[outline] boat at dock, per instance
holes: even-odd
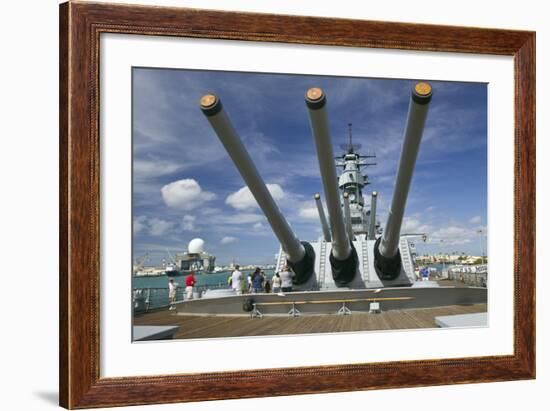
[[[138,277],[143,276],[158,276],[177,277],[189,275],[190,273],[197,274],[206,274],[221,273],[227,271],[222,268],[215,265],[216,257],[204,250],[205,241],[200,238],[194,238],[188,244],[187,251],[173,255],[167,250],[166,251],[169,261],[163,260],[162,266],[158,267],[147,267],[144,265],[148,258],[148,254],[137,260],[134,266],[134,276]]]

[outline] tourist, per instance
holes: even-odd
[[[196,281],[193,272],[189,272],[191,273],[186,277],[186,299],[189,300],[193,299],[193,294],[194,288]]]
[[[281,280],[281,289],[283,293],[286,292],[291,292],[292,290],[293,283],[293,279],[295,276],[294,272],[291,271],[288,266],[285,266],[281,272],[279,272],[279,273]]]
[[[266,293],[271,293],[271,285],[269,280],[262,271],[262,274],[264,278],[264,289]]]
[[[265,288],[265,282],[267,281],[267,277],[264,271],[265,270],[261,270],[260,272],[262,277],[262,288],[266,289]]]
[[[423,281],[428,281],[429,279],[429,271],[427,267],[425,267],[421,270],[422,276]]]
[[[168,284],[169,290],[169,301],[170,305],[169,310],[175,310],[176,308],[175,306],[178,283],[175,283],[173,279],[170,279]]]
[[[239,265],[235,265],[235,269],[232,274],[231,284],[233,289],[238,295],[242,294],[242,286],[243,275],[241,271],[239,271],[240,266]]]
[[[264,278],[259,267],[256,267],[256,268],[251,278],[251,289],[253,294],[259,293],[263,291],[263,289],[262,285],[264,281]]]
[[[272,281],[272,283],[273,293],[277,293],[281,292],[281,279],[279,273],[277,273],[273,276]]]

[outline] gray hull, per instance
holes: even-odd
[[[487,303],[487,289],[475,287],[404,287],[402,288],[386,288],[379,290],[370,289],[362,290],[347,290],[311,291],[287,293],[283,296],[276,294],[255,294],[237,295],[215,298],[206,298],[181,302],[176,305],[177,314],[216,315],[250,315],[242,309],[246,299],[253,299],[262,315],[277,314],[286,314],[293,308],[292,303],[303,314],[336,314],[342,307],[346,299],[346,307],[353,312],[369,312],[371,302],[379,302],[381,311],[417,308],[444,307],[443,306]]]

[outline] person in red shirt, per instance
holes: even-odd
[[[189,272],[191,273],[186,277],[186,299],[189,300],[193,298],[194,284],[195,286],[196,281],[193,272]]]

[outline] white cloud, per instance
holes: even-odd
[[[175,209],[186,210],[191,210],[196,208],[207,201],[213,200],[216,196],[214,193],[203,191],[197,181],[193,179],[182,179],[168,184],[162,187],[161,191],[163,200],[167,206]]]
[[[423,223],[419,219],[411,217],[404,217],[401,229],[401,234],[424,233],[428,233],[434,229],[431,225]]]
[[[452,225],[450,226],[442,227],[435,231],[431,233],[428,238],[428,242],[442,243],[451,244],[463,244],[470,243],[476,235],[475,231],[471,229],[462,227],[460,226]]]
[[[258,207],[258,205],[252,194],[247,186],[246,186],[233,193],[228,196],[225,201],[226,203],[236,209],[240,210],[244,210]],[[279,200],[285,197],[285,193],[279,184],[266,184],[267,187],[272,196],[275,200]]]
[[[306,205],[299,209],[299,216],[306,219],[319,219],[319,214],[316,206]]]
[[[200,209],[200,213],[204,216],[219,214],[223,212],[219,209],[210,207],[204,207]]]
[[[182,219],[181,226],[183,230],[190,231],[198,231],[197,227],[195,225],[196,217],[191,215],[185,215]]]
[[[227,224],[245,224],[256,223],[262,221],[265,217],[262,215],[250,213],[241,213],[237,214],[228,216],[224,216],[221,218],[221,222]]]
[[[231,236],[225,236],[227,237],[223,237],[220,242],[223,244],[227,244],[236,242],[239,240],[235,237]]]
[[[481,217],[479,216],[476,216],[472,217],[469,221],[470,224],[480,224],[481,222]]]
[[[151,218],[149,221],[149,233],[153,236],[161,236],[165,234],[175,226],[172,222],[164,220],[157,218]]]
[[[420,227],[420,221],[416,219],[412,218],[410,218],[404,217],[401,229],[402,233],[407,232],[412,232],[416,230]]]
[[[140,216],[134,219],[133,230],[134,234],[144,233],[153,236],[160,236],[164,235],[168,233],[175,228],[176,225],[172,222],[167,220],[160,219],[155,217]]]
[[[252,235],[263,236],[268,235],[272,233],[270,229],[269,230],[267,225],[261,222],[258,222],[252,225],[252,231],[248,232],[248,234]]]
[[[147,221],[147,217],[145,216],[140,216],[136,218],[135,217],[133,224],[133,234],[137,234],[143,231],[146,227]]]
[[[170,161],[166,159],[162,160],[156,159],[149,160],[143,159],[136,159],[133,163],[133,169],[135,178],[141,178],[156,177],[172,173],[176,171],[181,168],[181,165],[178,163]]]
[[[280,153],[279,148],[275,145],[273,140],[266,136],[260,131],[253,131],[246,134],[245,143],[249,152],[254,159],[261,162],[268,161],[272,160],[274,154]]]

